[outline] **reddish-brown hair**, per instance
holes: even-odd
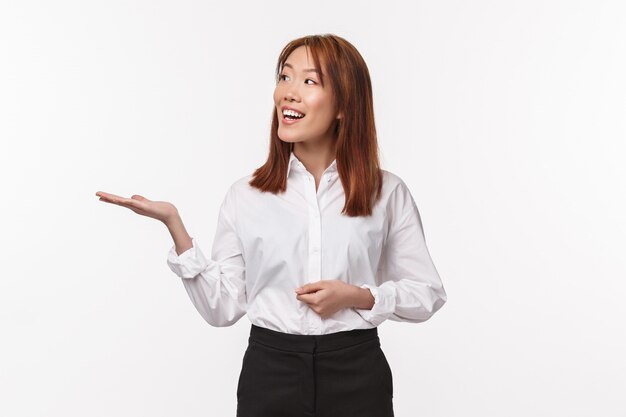
[[[370,76],[366,63],[355,47],[344,39],[333,34],[322,34],[302,37],[289,42],[280,53],[276,68],[276,83],[289,55],[298,47],[305,46],[312,54],[316,70],[321,74],[321,86],[327,81],[334,93],[336,109],[343,115],[335,129],[337,171],[346,196],[344,206],[341,213],[351,216],[371,216],[373,204],[381,197],[383,175],[380,167],[378,145],[374,119],[373,98]],[[270,137],[269,155],[265,164],[255,170],[249,184],[261,190],[276,193],[285,191],[287,186],[287,166],[294,143],[284,142],[278,138],[278,113],[274,105]],[[326,71],[322,74],[320,58],[325,63]]]

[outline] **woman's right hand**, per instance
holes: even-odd
[[[96,196],[99,196],[101,201],[126,207],[138,214],[157,219],[167,224],[178,216],[178,211],[174,205],[168,202],[162,201],[152,201],[140,195],[135,194],[130,198],[126,198],[112,194],[100,191],[96,192]]]

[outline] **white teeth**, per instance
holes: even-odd
[[[304,114],[299,113],[295,111],[288,109],[284,110],[283,111],[283,115],[287,116],[300,117],[304,117]]]

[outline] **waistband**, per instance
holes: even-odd
[[[357,329],[320,335],[304,335],[284,333],[251,324],[249,343],[255,342],[285,351],[307,353],[331,351],[348,347],[368,341],[375,340],[380,343],[376,327],[368,329]]]

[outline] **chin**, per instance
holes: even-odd
[[[298,141],[297,137],[294,137],[293,133],[285,133],[283,130],[279,128],[277,133],[280,140],[287,142],[293,143]]]

